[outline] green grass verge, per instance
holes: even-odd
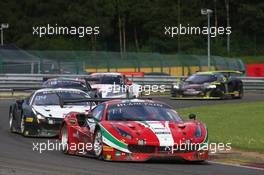
[[[209,137],[210,141],[216,142],[231,143],[233,148],[236,148],[244,150],[255,151],[260,152],[264,152],[264,102],[255,102],[253,103],[229,104],[208,106],[189,108],[178,109],[179,113],[180,113],[185,117],[187,117],[189,113],[195,113],[200,120],[206,123],[209,131]]]

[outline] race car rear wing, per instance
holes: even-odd
[[[64,99],[59,96],[59,101],[61,109],[62,107],[63,109],[64,105],[69,104],[79,103],[86,102],[90,102],[91,108],[93,105],[93,103],[97,104],[102,103],[107,101],[116,100],[124,100],[135,99],[139,99],[152,100],[152,98],[90,98],[74,99]]]
[[[225,73],[231,73],[242,74],[242,72],[234,70],[215,70],[217,71],[213,71],[211,72]]]
[[[225,70],[220,70],[218,71],[212,71],[215,72],[220,73],[224,75],[224,76],[228,78],[233,77],[240,77],[242,74],[243,73],[239,71]]]
[[[12,96],[15,92],[19,92],[32,93],[32,92],[37,90],[41,88],[37,87],[31,88],[22,88],[16,87],[18,88],[10,88],[9,90],[9,88],[1,90],[2,91],[7,92],[11,92]]]
[[[200,72],[197,73],[200,74],[208,74],[212,73],[210,74],[216,73],[220,73],[224,75],[228,78],[232,76],[237,77],[241,76],[243,73],[239,71],[231,70],[216,70],[214,71]]]

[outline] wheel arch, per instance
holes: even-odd
[[[99,130],[101,130],[101,133],[102,131],[101,126],[97,123],[93,132],[92,143],[94,141],[96,132]],[[102,134],[103,134],[104,133],[102,133]]]

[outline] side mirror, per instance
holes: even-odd
[[[24,99],[18,99],[17,98],[16,103],[21,104],[24,102]]]
[[[127,81],[127,83],[126,84],[130,86],[131,85],[134,83],[131,81]]]
[[[16,100],[16,102],[17,106],[18,104],[18,106],[19,111],[22,107],[22,105],[24,101],[23,99],[20,99]]]
[[[189,115],[189,119],[191,120],[195,120],[196,119],[196,115],[192,113],[190,114]]]
[[[27,105],[29,105],[30,99],[29,97],[24,100]]]
[[[89,116],[89,114],[87,115],[83,113],[79,113],[81,114],[77,114],[76,117],[77,121],[79,126],[82,127],[85,125],[87,118],[88,120],[91,119],[87,116]]]

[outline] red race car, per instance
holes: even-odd
[[[91,111],[88,114],[72,112],[67,115],[61,127],[59,137],[60,144],[64,153],[69,154],[94,156],[100,159],[115,161],[145,161],[154,158],[181,158],[190,161],[205,161],[208,157],[208,135],[206,125],[197,120],[194,114],[189,115],[190,120],[184,121],[174,109],[162,102],[150,100],[136,99],[121,99],[119,100],[112,100],[103,102],[98,105]],[[78,101],[91,101],[91,99],[85,99]],[[75,103],[72,101],[69,103]]]

